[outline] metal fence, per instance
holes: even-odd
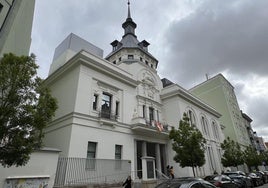
[[[74,158],[59,158],[57,169],[56,173],[54,187],[60,187],[70,185],[74,185],[97,184],[111,184],[123,182],[127,176],[131,174],[131,165],[130,161],[126,160],[120,160],[98,159]]]

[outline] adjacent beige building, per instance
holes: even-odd
[[[11,52],[17,55],[29,55],[29,51],[31,42],[31,35],[33,19],[34,12],[35,0],[0,0],[0,58],[5,53]]]

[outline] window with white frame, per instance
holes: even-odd
[[[111,109],[112,99],[112,95],[108,94],[110,93],[105,93],[105,91],[102,95],[101,108],[101,117],[108,118],[112,117],[111,116]]]
[[[221,160],[222,154],[221,150],[222,152],[221,148],[217,148],[217,152],[219,160],[220,162]]]
[[[213,150],[212,150],[211,146],[207,146],[207,151],[209,163],[212,170],[215,170],[215,163],[213,154]]]
[[[202,130],[205,135],[209,136],[209,132],[207,119],[203,116],[201,118],[201,122]]]
[[[122,145],[115,145],[115,159],[122,159]]]
[[[97,110],[97,109],[98,95],[96,94],[94,94],[93,103],[93,110]]]
[[[219,139],[219,133],[216,122],[214,121],[212,121],[212,126],[213,132],[215,139]]]
[[[116,101],[116,105],[115,114],[117,116],[119,116],[119,103],[120,105],[119,101]]]
[[[88,142],[87,154],[86,169],[90,170],[94,170],[95,169],[96,157],[96,153],[97,143],[95,142]]]
[[[150,107],[149,108],[149,119],[150,123],[152,123],[154,119],[154,108]]]
[[[189,119],[189,122],[191,126],[196,126],[196,119],[194,114],[192,110],[188,110],[187,114]]]
[[[121,166],[122,152],[122,145],[115,145],[115,169],[121,169],[121,168],[122,164]]]
[[[134,55],[128,55],[128,59],[134,59]]]
[[[145,105],[141,106],[143,107],[143,118],[147,117],[146,116],[146,106]]]

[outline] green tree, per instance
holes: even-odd
[[[177,130],[174,127],[170,132],[169,137],[172,141],[172,147],[173,149],[176,153],[174,157],[174,160],[179,163],[181,167],[192,167],[192,170],[195,177],[195,173],[194,168],[197,167],[203,166],[205,163],[205,145],[206,141],[203,137],[200,131],[194,126],[190,126],[189,119],[185,113],[183,115],[183,119],[179,121],[179,126]]]
[[[264,151],[260,153],[261,157],[261,158],[263,165],[267,166],[268,162],[268,151]]]
[[[51,120],[57,108],[57,104],[55,98],[52,97],[48,89],[44,84],[41,78],[37,77],[37,71],[38,67],[35,62],[35,55],[27,56],[16,56],[10,53],[11,54],[5,54],[0,60],[0,164],[8,167],[13,165],[18,166],[24,165],[28,162],[30,154],[36,149],[38,149],[42,146],[43,130],[47,124],[47,122]]]
[[[244,162],[243,157],[243,153],[239,144],[236,142],[232,140],[228,137],[227,137],[221,145],[221,147],[224,152],[224,153],[221,159],[224,167],[231,167],[229,166],[237,167],[238,170],[238,165],[242,165]]]
[[[245,149],[244,154],[244,161],[247,165],[250,170],[251,171],[252,171],[251,167],[255,167],[255,169],[258,169],[258,165],[261,165],[262,163],[262,156],[258,154],[258,153],[255,148],[251,147],[253,146],[249,146]]]

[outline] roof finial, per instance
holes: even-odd
[[[130,1],[128,0],[128,4],[127,2],[128,6],[128,18],[131,18],[130,9]]]

